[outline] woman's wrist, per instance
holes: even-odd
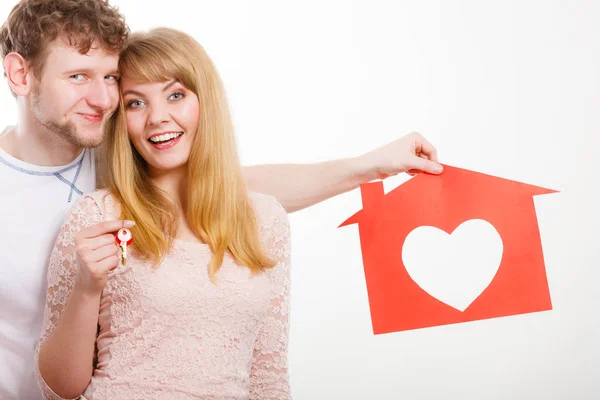
[[[71,295],[71,299],[76,299],[78,303],[82,305],[86,305],[90,303],[99,304],[99,301],[102,294],[102,290],[99,290],[83,283],[79,278],[74,287]]]

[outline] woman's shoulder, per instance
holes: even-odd
[[[248,192],[250,202],[254,210],[257,221],[262,227],[274,225],[280,226],[289,226],[289,220],[287,212],[275,197],[265,194],[254,192]]]
[[[114,195],[110,191],[106,189],[101,189],[84,194],[80,200],[80,201],[88,204],[92,204],[100,209],[100,211],[104,217],[104,219],[113,219],[117,218],[120,214],[120,209],[118,201]]]
[[[249,192],[249,198],[254,210],[255,215],[259,228],[261,238],[267,249],[268,255],[276,260],[283,260],[289,257],[291,249],[290,243],[291,235],[291,228],[289,218],[287,213],[283,206],[279,203],[275,197],[268,195],[253,192]]]

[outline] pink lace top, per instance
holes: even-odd
[[[287,356],[290,279],[290,227],[286,212],[273,197],[250,193],[263,241],[270,257],[280,261],[275,267],[260,274],[252,274],[248,268],[239,266],[227,255],[216,277],[216,285],[209,280],[207,268],[211,255],[208,245],[177,240],[160,267],[154,268],[134,251],[128,251],[127,267],[120,266],[109,274],[108,281],[101,298],[96,344],[97,365],[89,385],[83,394],[88,399],[290,399]],[[97,191],[80,199],[74,206],[60,232],[51,257],[48,274],[48,290],[42,334],[39,347],[56,327],[78,274],[74,245],[75,236],[83,228],[105,220],[116,219],[120,213],[112,196],[105,191]],[[37,379],[45,399],[61,399],[46,384],[40,375],[36,352]]]

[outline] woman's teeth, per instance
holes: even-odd
[[[149,141],[156,144],[169,141],[170,140],[175,139],[179,137],[184,133],[181,132],[177,132],[179,133],[169,133],[156,136],[150,138]]]

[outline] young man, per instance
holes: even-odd
[[[118,55],[127,38],[128,29],[122,16],[104,0],[20,0],[0,30],[0,45],[5,76],[18,104],[19,115],[17,125],[5,129],[0,135],[0,219],[2,227],[0,237],[0,399],[40,399],[34,375],[33,352],[40,333],[46,290],[46,273],[50,250],[67,211],[79,196],[96,188],[96,176],[101,169],[96,166],[97,148],[103,140],[103,126],[116,109],[119,99],[118,76]],[[420,135],[413,133],[356,158],[309,165],[269,165],[249,167],[244,171],[249,189],[274,195],[290,213],[357,187],[361,183],[411,170],[441,173],[435,149]]]

